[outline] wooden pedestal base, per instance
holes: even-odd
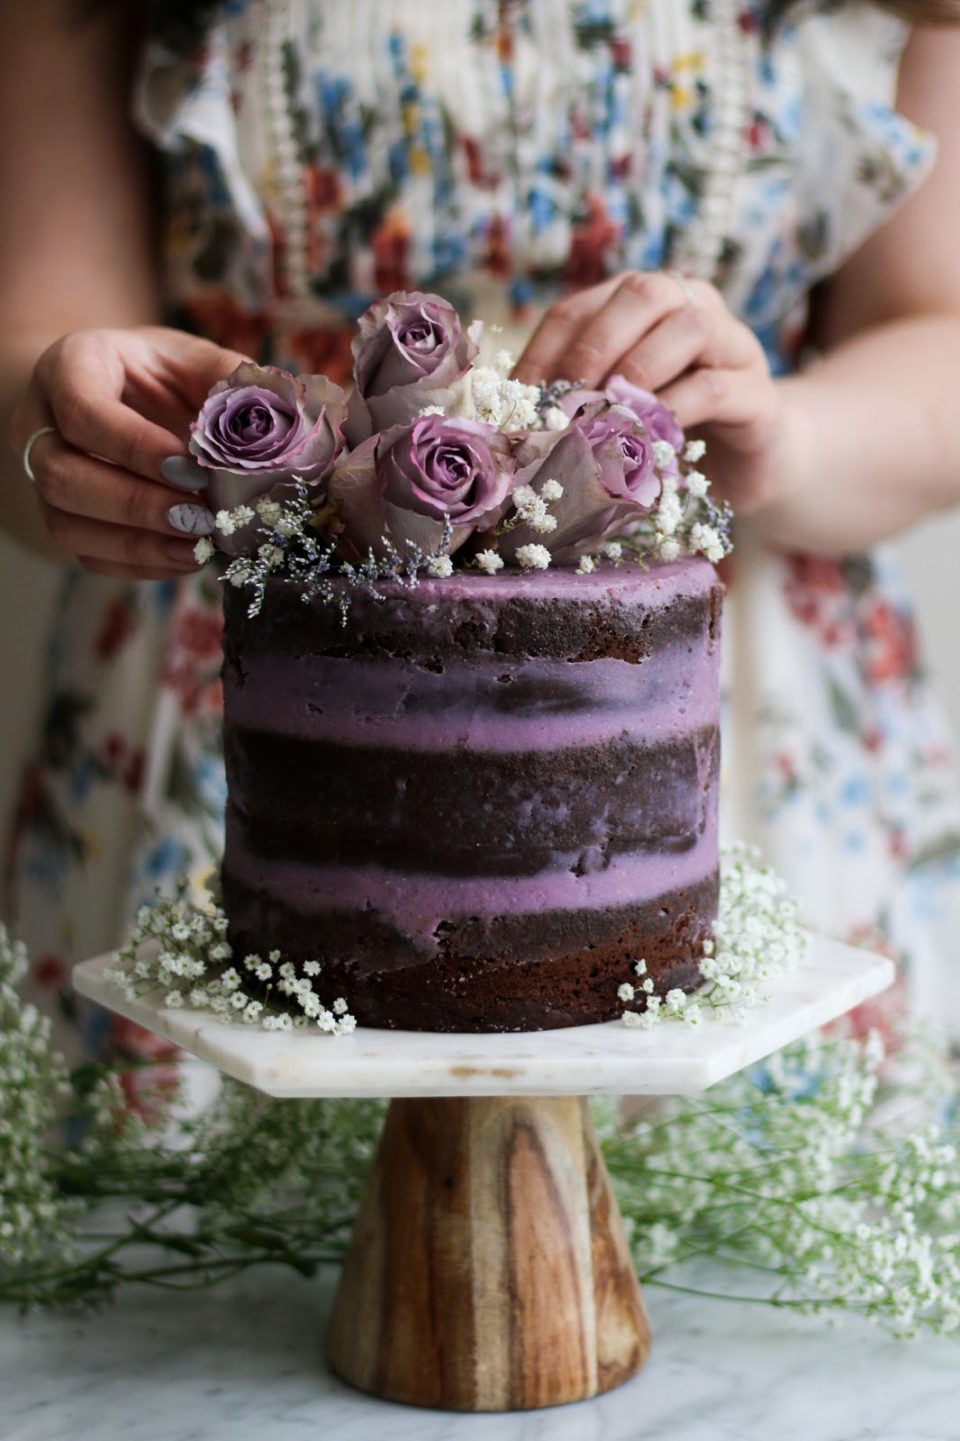
[[[469,1411],[502,1411],[555,1405],[587,1398],[617,1386],[639,1370],[649,1351],[649,1328],[618,1212],[586,1104],[580,1097],[398,1099],[392,1101],[335,1299],[328,1340],[329,1363],[345,1381],[383,1398],[422,1406]]]

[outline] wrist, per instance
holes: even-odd
[[[808,403],[809,385],[803,376],[790,376],[775,381],[781,403],[777,437],[770,454],[769,465],[770,480],[760,504],[749,515],[750,526],[766,544],[785,549],[803,544],[804,519],[810,515],[817,492],[829,470],[823,448],[822,427],[817,426]]]

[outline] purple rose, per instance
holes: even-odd
[[[645,513],[651,509],[659,496],[661,485],[654,467],[653,440],[646,427],[632,412],[621,406],[600,404],[589,408],[572,422],[571,428],[581,432],[588,442],[598,467],[598,478],[609,496],[627,503]]]
[[[353,345],[355,389],[351,397],[347,434],[354,446],[373,433],[413,420],[424,408],[435,405],[445,409],[451,401],[456,387],[476,357],[478,346],[464,331],[455,308],[438,296],[416,292],[398,292],[373,304],[360,318]]]
[[[562,497],[549,505],[549,513],[557,520],[554,530],[538,531],[526,521],[507,532],[498,545],[503,559],[512,560],[520,546],[530,543],[545,544],[556,562],[567,563],[596,547],[611,530],[647,515],[660,499],[661,483],[654,466],[653,441],[643,425],[631,411],[600,399],[580,410],[566,430],[549,436],[534,431],[520,444],[516,456],[518,485],[529,485],[538,495],[545,480],[555,480],[562,488]]]
[[[442,538],[445,515],[453,522],[452,554],[475,531],[493,528],[503,512],[512,482],[513,463],[510,442],[492,426],[466,419],[426,416],[369,438],[338,464],[329,481],[330,500],[338,507],[344,538],[363,555],[370,549],[382,556],[384,536],[404,554],[407,540],[430,552]]]
[[[298,378],[284,370],[243,362],[225,379],[214,386],[191,429],[189,448],[199,463],[212,471],[206,495],[212,511],[252,504],[298,478],[318,487],[343,448],[343,429],[346,413],[346,396],[341,388],[322,375]],[[256,530],[255,524],[233,533],[227,542],[218,534],[216,543],[233,555],[247,549]]]
[[[684,444],[684,433],[672,411],[651,392],[629,382],[623,375],[617,374],[609,378],[603,390],[572,389],[562,396],[559,405],[571,419],[586,407],[604,399],[610,404],[623,406],[629,410],[643,423],[653,440],[666,441],[678,451]]]
[[[624,406],[640,419],[654,440],[665,441],[679,451],[684,443],[684,433],[672,411],[651,392],[634,385],[619,373],[609,378],[604,391],[605,397],[612,404]]]

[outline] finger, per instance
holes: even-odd
[[[178,434],[184,433],[202,405],[212,386],[229,375],[242,362],[251,358],[213,342],[169,327],[151,327],[135,332],[135,341],[141,348],[136,369],[128,379],[122,398],[151,420]]]
[[[140,529],[106,523],[59,510],[41,501],[44,518],[48,532],[55,545],[69,555],[128,567],[140,573],[174,569],[182,574],[200,567],[193,553],[194,542],[185,538],[165,538]]]
[[[40,495],[53,509],[111,524],[170,535],[184,532],[185,526],[171,523],[171,511],[182,519],[184,492],[158,483],[148,483],[144,478],[82,453],[66,443],[59,435],[43,435],[35,443],[31,452],[31,463]],[[209,517],[209,530],[214,518],[204,507],[200,507]],[[200,533],[196,525],[190,528]]]
[[[725,309],[719,309],[695,303],[686,303],[658,323],[617,362],[615,369],[634,385],[656,392],[696,365],[718,369],[743,367],[758,359],[758,348],[752,334]]]
[[[35,373],[36,408],[52,416],[52,422],[67,443],[148,479],[158,479],[162,459],[185,448],[175,434],[145,419],[117,397],[123,383],[121,365],[117,376],[117,358],[112,355],[97,355],[95,345],[80,355],[81,336],[70,336],[42,356]]]
[[[180,489],[195,492],[207,489],[209,485],[210,471],[198,465],[190,456],[170,456],[162,462],[160,468],[162,477],[167,483]]]
[[[101,561],[88,557],[77,557],[76,562],[79,567],[88,573],[96,576],[134,581],[177,581],[189,574],[189,570],[178,567],[147,569]]]
[[[685,304],[687,297],[677,280],[661,272],[630,274],[623,277],[616,289],[586,324],[579,327],[575,335],[569,336],[561,352],[552,358],[548,378],[561,378],[595,387],[617,366],[617,362],[662,319]]]
[[[752,367],[741,369],[699,368],[661,390],[657,399],[675,412],[679,425],[685,429],[708,423],[733,426],[752,425],[763,422],[772,406],[772,388]]]
[[[514,376],[528,384],[536,384],[553,378],[553,367],[578,331],[617,289],[623,277],[619,275],[606,281],[560,300],[550,307],[540,321],[514,369]]]

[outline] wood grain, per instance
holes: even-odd
[[[649,1348],[649,1328],[619,1216],[586,1105],[581,1098],[395,1099],[388,1114],[337,1292],[328,1339],[329,1362],[345,1380],[375,1395],[416,1405],[473,1411],[525,1409],[583,1399],[621,1384],[643,1364]]]

